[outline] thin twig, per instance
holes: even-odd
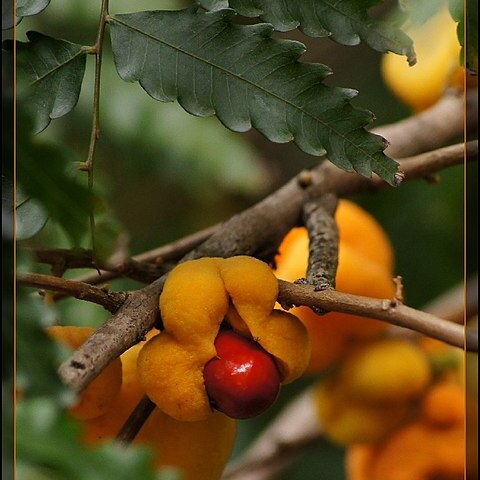
[[[218,229],[219,225],[214,225],[184,237],[168,244],[131,257],[131,259],[126,261],[127,267],[123,270],[120,268],[104,270],[101,267],[99,272],[88,273],[81,276],[76,277],[75,280],[95,285],[101,283],[123,276],[147,283],[152,281],[160,276],[171,268],[170,262],[176,262],[194,248],[210,237],[214,231]],[[159,273],[155,278],[151,278],[153,274],[147,272],[154,269]],[[134,265],[138,266],[137,270],[129,269]],[[56,299],[62,298],[59,295]]]
[[[104,271],[112,274],[112,277],[119,276],[123,276],[147,283],[151,282],[160,277],[167,270],[150,262],[140,262],[132,258],[127,258],[118,263],[100,262],[95,259],[92,250],[75,249],[71,250],[65,249],[53,249],[35,248],[30,250],[33,255],[38,262],[53,265],[60,261],[65,269],[88,268],[98,268]],[[104,281],[106,276],[100,276],[95,272],[94,277],[99,278]],[[83,280],[79,277],[74,280],[92,284]],[[88,277],[93,276],[89,272]]]
[[[94,160],[97,143],[100,133],[100,121],[99,123],[100,112],[101,69],[102,65],[103,44],[107,17],[109,0],[102,0],[101,10],[96,41],[93,51],[95,56],[94,96],[92,126],[90,138],[89,149],[86,164],[88,171],[88,189],[93,192],[94,176]],[[95,220],[93,207],[90,213],[90,223],[92,247],[93,252],[96,252],[95,233]]]
[[[120,307],[124,304],[129,294],[123,292],[113,292],[80,282],[69,280],[59,277],[41,274],[30,273],[21,275],[17,279],[19,284],[51,291],[68,293],[68,295],[76,298],[94,303],[102,306],[107,310],[113,313],[117,312]]]
[[[116,442],[125,447],[129,445],[133,441],[140,430],[155,408],[156,406],[149,398],[148,396],[144,396],[137,405],[121,429],[115,440]]]

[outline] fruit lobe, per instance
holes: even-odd
[[[241,336],[229,330],[220,330],[215,342],[217,356],[209,361],[203,371],[207,393],[215,408],[232,418],[243,419],[250,418],[260,414],[272,405],[278,396],[281,380],[279,371],[272,356],[267,352],[255,341]]]

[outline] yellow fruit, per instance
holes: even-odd
[[[437,102],[443,94],[446,88],[453,85],[463,88],[464,71],[459,64],[460,47],[456,31],[457,25],[451,16],[446,5],[439,12],[429,19],[426,23],[405,31],[412,38],[417,56],[417,62],[414,66],[410,67],[402,56],[391,54],[384,54],[381,67],[382,73],[386,83],[401,100],[416,111],[421,111]]]
[[[292,314],[274,311],[278,290],[278,281],[266,263],[251,257],[239,256],[230,258],[204,258],[183,263],[177,266],[169,275],[160,298],[160,308],[165,331],[145,344],[138,357],[138,370],[140,382],[150,399],[165,413],[178,420],[187,421],[200,421],[211,415],[211,405],[204,385],[203,368],[216,354],[214,342],[222,323],[232,322],[231,327],[243,335],[250,336],[275,358],[280,370],[282,383],[288,383],[301,375],[308,364],[310,353],[309,337],[303,324]]]
[[[353,350],[345,359],[340,368],[338,377],[346,395],[355,400],[370,403],[405,401],[418,397],[425,391],[431,380],[431,371],[427,356],[419,347],[411,342],[400,339],[381,339],[361,346]]]
[[[351,201],[340,200],[335,216],[339,231],[339,261],[336,278],[336,289],[343,292],[377,298],[393,298],[395,291],[395,287],[392,280],[394,263],[392,246],[384,231],[375,219],[368,213]],[[345,352],[352,340],[367,339],[376,336],[386,328],[386,323],[353,315],[332,312],[320,317],[304,306],[290,310],[305,324],[310,335],[312,347],[311,359],[306,372],[311,373],[319,372],[335,363]],[[274,274],[279,278],[288,281],[294,281],[305,276],[308,263],[308,233],[304,227],[292,229],[283,240],[276,259],[277,267]]]
[[[426,421],[439,426],[450,426],[456,424],[463,424],[465,417],[465,393],[463,388],[457,384],[443,381],[432,388],[425,397],[422,404],[422,411]]]
[[[107,411],[115,400],[120,391],[122,380],[121,360],[117,358],[110,363],[97,378],[94,379],[90,384],[79,396],[75,404],[68,409],[73,417],[82,420],[92,419],[98,417]],[[86,327],[64,326],[50,326],[47,331],[50,336],[57,341],[65,345],[73,350],[78,348],[91,336],[95,329]]]
[[[464,467],[465,443],[463,426],[459,425],[449,429],[434,429],[423,423],[412,423],[397,431],[382,444],[377,446],[369,445],[357,445],[349,449],[347,456],[347,471],[349,480],[430,480],[438,478],[456,480],[464,480]]]
[[[429,480],[438,478],[456,480],[464,480],[465,456],[465,394],[459,385],[443,381],[431,388],[423,399],[419,416],[413,421],[394,431],[380,443],[355,445],[348,449],[346,459],[347,480]]]
[[[377,405],[353,401],[344,396],[333,382],[322,382],[316,386],[315,397],[317,415],[322,428],[329,439],[341,445],[346,446],[358,443],[379,441],[397,427],[406,421],[409,415],[408,403],[402,402],[393,402],[382,405]]]
[[[194,422],[183,422],[173,419],[156,408],[152,413],[134,440],[134,444],[148,446],[154,451],[154,462],[157,468],[171,466],[179,469],[184,480],[218,480],[231,453],[236,433],[236,422],[221,413],[210,413],[205,420]],[[146,342],[142,342],[130,349],[121,356],[124,380],[120,394],[109,410],[101,417],[85,422],[84,441],[89,444],[94,444],[108,442],[114,439],[133,410],[145,393],[139,383],[136,365],[138,354]],[[156,334],[148,334],[149,339]]]

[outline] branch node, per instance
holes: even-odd
[[[310,171],[304,170],[298,174],[297,179],[298,186],[303,189],[305,189],[312,185],[313,180],[312,178],[312,174]]]

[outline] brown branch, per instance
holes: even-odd
[[[294,178],[281,188],[257,204],[227,221],[204,242],[181,260],[193,259],[208,256],[228,257],[241,254],[254,256],[268,261],[272,259],[282,239],[291,227],[299,223],[303,206],[308,201],[331,192],[341,196],[360,191],[367,191],[379,188],[385,184],[377,177],[367,179],[356,174],[344,172],[329,163],[323,163],[314,169],[303,173]],[[59,374],[64,383],[76,391],[81,391],[115,358],[139,341],[152,327],[158,318],[158,298],[162,290],[166,274],[150,285],[129,295],[125,304],[76,351],[69,360],[60,366]],[[449,166],[463,163],[463,144],[442,149],[400,162],[406,179],[411,179],[425,176],[427,171],[431,174]],[[472,142],[470,151],[478,151],[478,142]],[[81,369],[73,367],[81,364]]]
[[[344,293],[332,290],[316,291],[312,286],[295,284],[279,280],[279,303],[286,308],[296,305],[321,308],[327,311],[333,311],[352,314],[384,321],[390,324],[413,330],[451,345],[464,349],[465,335],[463,326],[448,321],[422,311],[417,310],[400,303],[395,299],[377,299]],[[478,347],[473,337],[466,345],[467,351],[477,351]]]
[[[137,405],[121,429],[115,440],[117,442],[122,446],[127,447],[133,441],[140,430],[155,408],[156,406],[149,398],[148,396],[144,396]]]
[[[318,199],[312,200],[305,204],[303,210],[304,223],[308,231],[309,239],[309,249],[308,264],[306,282],[311,285],[320,290],[331,288],[335,288],[335,281],[338,264],[338,245],[339,239],[338,228],[334,218],[335,211],[338,203],[338,198],[332,194],[326,194]]]
[[[84,344],[72,354],[70,358],[59,367],[58,372],[62,381],[74,391],[80,392],[114,359],[118,357],[132,346],[143,340],[146,334],[153,326],[159,318],[158,299],[166,277],[162,277],[151,285],[140,290],[129,293],[126,300],[116,313],[94,332]]]
[[[466,111],[468,116],[466,120],[468,127],[475,131],[478,125],[478,91],[469,92],[464,100],[463,92],[452,90],[438,102],[428,109],[416,115],[411,116],[399,122],[374,129],[374,133],[378,134],[385,138],[390,144],[385,153],[395,158],[403,158],[432,150],[454,141],[462,141],[464,137],[464,116]]]
[[[128,294],[123,292],[113,292],[83,283],[49,275],[29,273],[18,277],[18,284],[51,291],[67,293],[70,296],[97,304],[102,306],[111,313],[115,313],[123,304],[128,296]]]

